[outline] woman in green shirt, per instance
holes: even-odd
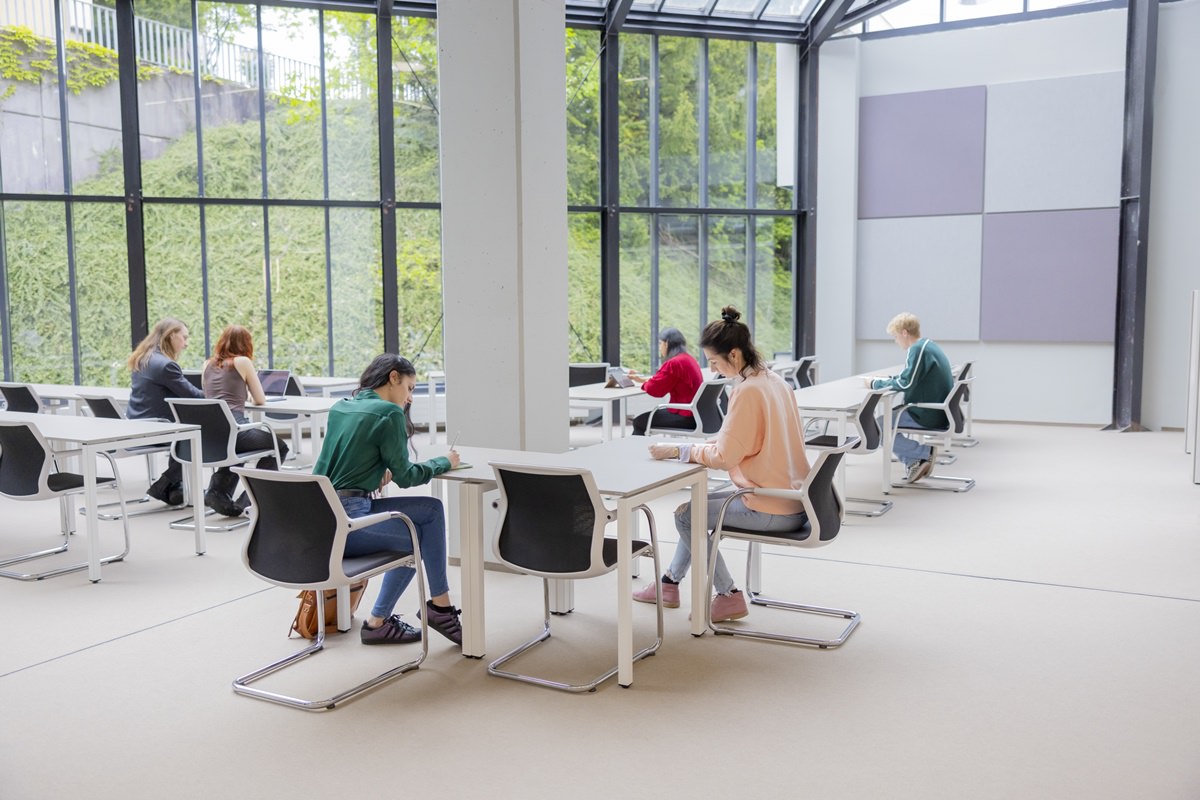
[[[417,373],[409,360],[387,352],[375,358],[360,377],[360,385],[353,397],[337,402],[329,412],[327,434],[312,473],[329,477],[348,515],[353,518],[386,511],[403,511],[416,527],[431,597],[418,615],[424,614],[429,626],[461,646],[460,611],[451,604],[447,579],[445,521],[442,501],[425,495],[373,499],[370,495],[390,481],[403,488],[421,485],[458,465],[460,456],[452,449],[446,456],[415,463],[409,457],[413,427],[404,410],[411,401]],[[421,632],[391,612],[416,571],[403,567],[386,572],[376,601],[360,632],[363,644],[391,644],[420,641]],[[389,520],[351,533],[346,542],[347,557],[388,549],[413,550],[408,527],[401,520]]]

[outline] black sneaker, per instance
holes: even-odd
[[[167,504],[173,506],[184,506],[184,500],[183,483],[172,483],[167,494]]]
[[[205,505],[220,514],[227,517],[240,517],[243,509],[227,494],[210,490],[205,492],[204,497]]]
[[[360,632],[360,637],[363,644],[371,645],[380,644],[403,644],[421,641],[421,631],[401,620],[400,615],[392,615],[376,628],[369,628],[365,619]]]
[[[453,642],[461,647],[462,641],[462,631],[460,619],[461,610],[451,606],[449,610],[443,611],[434,607],[427,602],[426,608],[418,612],[419,619],[424,611],[425,619],[429,627],[435,630]]]

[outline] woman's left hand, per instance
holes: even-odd
[[[677,459],[680,454],[680,449],[678,445],[659,443],[654,443],[649,446],[648,450],[652,458],[659,460]]]

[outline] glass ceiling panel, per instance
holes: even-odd
[[[803,18],[811,5],[815,4],[816,0],[770,0],[763,16],[791,18]]]
[[[703,10],[707,6],[708,0],[667,0],[662,10],[694,12]]]
[[[719,0],[714,10],[714,15],[718,15],[724,13],[740,15],[750,14],[756,10],[759,4],[759,0]]]

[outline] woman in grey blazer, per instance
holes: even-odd
[[[165,398],[171,397],[190,398],[204,398],[203,393],[184,376],[177,359],[187,345],[189,336],[188,328],[179,319],[165,318],[156,323],[152,330],[136,347],[127,362],[132,374],[132,390],[126,415],[131,419],[174,419]],[[183,505],[182,464],[169,458],[167,469],[146,491],[151,497],[171,505]]]

